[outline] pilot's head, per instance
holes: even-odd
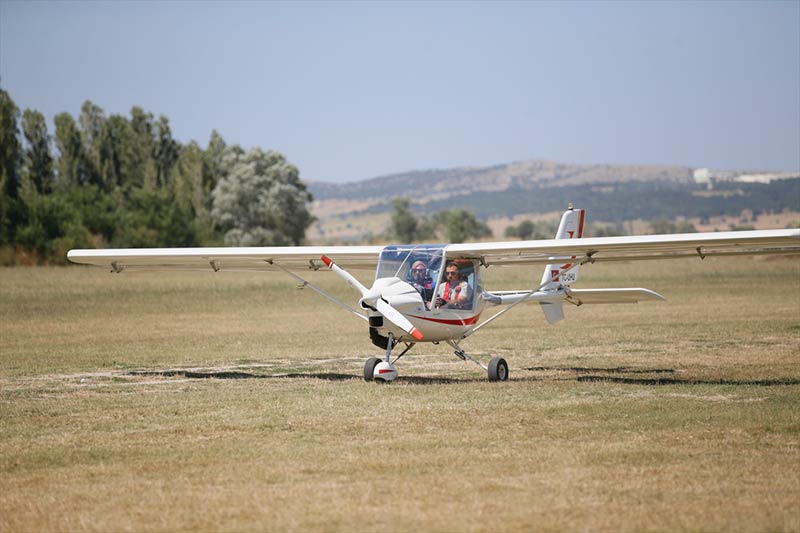
[[[423,261],[419,260],[413,263],[411,269],[412,279],[416,282],[421,284],[425,280],[427,273],[427,267]]]
[[[457,282],[461,280],[461,276],[458,264],[450,260],[446,265],[445,272],[445,281]]]

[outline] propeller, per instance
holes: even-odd
[[[422,340],[423,336],[404,315],[392,306],[382,295],[379,288],[374,287],[369,290],[362,284],[351,274],[339,266],[324,254],[321,259],[325,264],[330,269],[338,275],[352,287],[359,291],[362,297],[360,303],[362,307],[366,306],[376,310],[392,323],[418,340]]]
[[[329,258],[327,256],[323,255],[321,259],[329,269],[330,269],[342,278],[352,287],[359,291],[364,298],[369,291],[366,287],[362,284],[353,276],[348,272],[337,265]]]
[[[376,302],[377,309],[385,318],[411,335],[418,340],[422,340],[423,336],[411,323],[405,316],[389,304],[386,300],[381,297]]]

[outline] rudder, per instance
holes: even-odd
[[[540,284],[542,291],[555,290],[564,286],[568,286],[577,281],[579,266],[573,263],[561,263],[549,264],[545,267]],[[570,207],[562,216],[555,239],[564,239],[581,238],[584,230],[585,210],[581,209],[575,210]],[[554,324],[564,318],[562,302],[540,303],[548,323]]]

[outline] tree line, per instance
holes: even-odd
[[[280,153],[259,148],[245,150],[237,144],[227,144],[215,129],[204,149],[195,140],[183,145],[174,138],[166,115],[155,116],[134,105],[129,116],[105,114],[103,109],[87,100],[76,118],[65,112],[56,116],[54,134],[50,134],[43,113],[29,109],[20,111],[7,91],[0,88],[0,263],[63,263],[70,248],[119,247],[162,247],[218,245],[298,245],[304,241],[305,231],[313,220],[308,207],[312,199],[296,168]]]
[[[387,237],[403,243],[407,243],[427,241],[437,241],[451,243],[457,243],[493,236],[490,228],[483,222],[477,219],[472,212],[462,209],[443,209],[429,216],[424,216],[417,217],[410,209],[411,199],[404,197],[394,199],[390,227]]]

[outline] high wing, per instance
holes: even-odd
[[[479,259],[483,265],[546,264],[555,260],[574,261],[622,261],[674,258],[697,256],[739,255],[800,253],[800,229],[749,231],[593,238],[471,243],[447,245],[446,252],[448,258]],[[272,270],[273,262],[289,270],[316,270],[325,266],[320,258],[325,255],[335,259],[336,263],[346,269],[374,269],[383,246],[296,246],[292,247],[233,247],[126,249],[78,249],[69,251],[68,258],[71,262],[107,267],[113,271],[174,268],[189,270]]]
[[[484,265],[547,264],[559,260],[576,262],[625,261],[690,257],[700,257],[729,255],[784,254],[800,253],[800,229],[768,230],[613,237],[544,240],[453,244],[446,247],[446,254],[449,259],[479,259]]]
[[[290,270],[310,270],[327,269],[321,259],[324,254],[335,258],[337,263],[349,269],[375,269],[382,246],[296,246],[294,247],[231,247],[123,249],[75,249],[68,252],[67,258],[73,262],[110,268],[113,272],[120,272],[124,270],[150,270],[173,269],[190,270],[263,271],[274,270],[273,263]]]

